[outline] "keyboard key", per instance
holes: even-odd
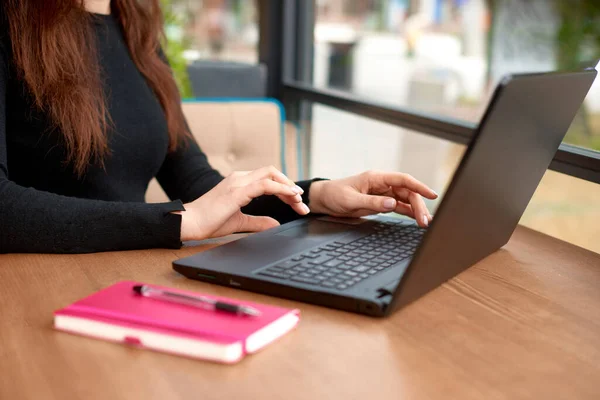
[[[348,261],[352,260],[352,257],[346,256],[347,255],[343,255],[337,258],[343,261]]]
[[[312,278],[295,276],[290,279],[293,281],[309,284],[317,285],[321,282],[319,280]]]
[[[273,266],[266,269],[267,271],[274,272],[282,272],[286,269],[277,266]]]
[[[325,255],[320,255],[320,256],[311,260],[308,261],[310,262],[308,263],[317,265],[319,264],[323,264],[332,259],[333,258]]]
[[[336,267],[343,263],[343,260],[333,259],[335,260],[331,260],[323,264],[326,267]]]
[[[361,273],[359,276],[359,277],[364,279],[365,278],[369,277],[370,276],[366,273]]]
[[[278,278],[281,279],[289,279],[290,277],[290,275],[289,274],[274,272],[264,271],[259,272],[259,274],[260,275],[261,275]]]
[[[319,257],[319,254],[317,253],[309,253],[311,252],[302,254],[303,257],[306,258],[312,259],[315,258]]]
[[[296,276],[301,277],[310,278],[314,276],[314,273],[304,272],[300,273]]]
[[[373,269],[366,272],[370,275],[373,275],[379,272],[380,271],[375,270],[377,269]]]
[[[336,285],[337,284],[331,281],[323,281],[322,283],[321,281],[321,286],[331,288],[331,287],[335,287]]]
[[[368,259],[363,257],[358,257],[353,260],[359,263],[363,263],[367,261],[368,261]]]
[[[344,270],[344,274],[350,276],[357,276],[358,274],[359,273],[350,270],[346,270],[345,272]]]
[[[328,278],[336,276],[336,274],[332,272],[326,272],[328,271],[324,272],[323,271],[322,275],[328,277]]]
[[[389,260],[390,259],[385,259],[381,256],[376,258],[375,258],[370,261],[373,262],[380,264],[385,262]]]
[[[277,264],[277,268],[278,267],[285,269],[293,267],[299,264],[299,262],[298,261],[288,260]]]
[[[327,271],[329,269],[327,268],[326,267],[321,265],[316,265],[318,266],[314,266],[310,269],[321,272],[323,271]]]
[[[341,264],[336,267],[338,269],[344,270],[351,269],[352,269],[352,266],[347,263],[343,263],[345,264]]]
[[[342,290],[347,289],[348,287],[347,285],[343,284],[338,284],[336,287],[337,289]]]
[[[360,265],[360,262],[353,260],[352,261],[348,261],[344,264],[351,266],[356,266]]]
[[[296,256],[292,258],[292,261],[300,261],[304,259],[304,256],[302,255],[298,255],[300,256]]]
[[[381,263],[376,262],[372,260],[367,262],[363,265],[365,265],[369,267],[375,267],[379,265]]]
[[[378,267],[373,268],[378,271],[381,271],[386,268],[382,266],[376,266]]]
[[[343,253],[341,252],[335,251],[331,251],[333,252],[328,252],[328,255],[332,257],[338,257],[343,255]]]
[[[354,271],[359,272],[364,272],[369,270],[370,268],[368,266],[362,265],[360,265],[351,269]]]

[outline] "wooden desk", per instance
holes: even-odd
[[[0,399],[232,399],[518,399],[600,399],[600,255],[519,227],[511,242],[506,247],[392,317],[381,320],[187,280],[172,270],[170,261],[211,246],[187,248],[178,251],[157,250],[70,256],[52,255],[0,255]],[[232,367],[120,346],[52,330],[52,311],[124,278],[252,300],[302,309],[303,318],[298,329],[268,348]]]

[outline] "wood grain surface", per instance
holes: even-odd
[[[388,319],[377,319],[212,285],[186,279],[173,271],[170,262],[224,242],[205,243],[179,250],[155,250],[76,255],[0,255],[0,399],[206,399],[587,399],[600,399],[600,255],[520,227],[507,246]],[[235,365],[227,366],[148,351],[58,332],[52,329],[52,312],[120,280],[128,279],[302,309],[302,321],[296,330],[273,345]]]

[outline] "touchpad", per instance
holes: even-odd
[[[287,229],[287,230],[277,233],[276,235],[305,239],[317,239],[321,240],[329,236],[335,236],[344,233],[352,232],[353,228],[349,226],[335,223],[319,221],[320,220],[312,220],[305,224]]]

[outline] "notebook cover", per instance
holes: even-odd
[[[244,344],[246,339],[252,334],[282,317],[290,313],[298,315],[300,311],[249,302],[240,301],[222,297],[205,295],[210,298],[251,306],[261,311],[261,315],[256,317],[241,316],[166,302],[151,298],[147,298],[134,293],[133,286],[145,284],[140,282],[122,281],[97,292],[66,307],[53,313],[57,315],[63,315],[84,318],[107,323],[193,339],[199,339],[216,343],[228,344],[240,341]],[[198,295],[198,293],[153,285],[149,285],[156,288],[193,295]]]

